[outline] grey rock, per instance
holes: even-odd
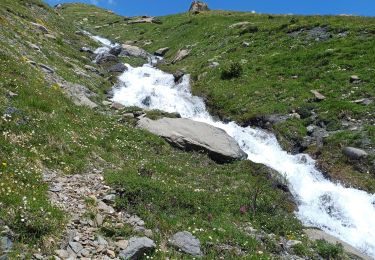
[[[169,243],[173,246],[186,253],[196,257],[200,257],[204,255],[201,251],[200,246],[200,241],[189,232],[185,231],[182,232],[179,232],[173,235],[173,236],[169,241]]]
[[[360,83],[361,82],[361,78],[360,80],[359,76],[355,75],[351,75],[349,79],[350,83],[355,83],[353,84]]]
[[[30,42],[28,42],[29,47],[37,51],[40,51],[40,47]]]
[[[55,73],[54,69],[53,69],[50,67],[44,64],[39,64],[39,65],[42,69],[44,71],[47,73],[55,74],[53,73]]]
[[[88,98],[92,97],[97,95],[92,92],[86,87],[82,85],[76,84],[67,84],[62,87],[64,92],[73,100],[74,104],[75,104],[79,106],[85,106],[93,109],[99,106]]]
[[[148,107],[151,105],[152,99],[151,101],[151,96],[146,96],[141,102],[142,104]]]
[[[219,66],[220,64],[217,62],[214,61],[210,63],[209,66],[210,68],[214,68]]]
[[[128,69],[125,65],[121,63],[118,63],[108,68],[108,72],[117,73],[122,73],[128,70]]]
[[[54,192],[60,192],[62,190],[62,186],[59,184],[53,184],[49,189],[49,191]]]
[[[150,239],[146,237],[133,237],[129,239],[127,248],[121,251],[119,255],[120,259],[139,259],[145,255],[143,254],[146,254],[153,251],[156,246],[154,242]]]
[[[221,163],[232,162],[230,161],[245,159],[247,158],[246,152],[242,151],[236,141],[223,130],[215,127],[208,124],[187,119],[181,118],[164,118],[157,120],[151,120],[144,117],[139,119],[137,125],[138,127],[149,131],[164,138],[175,147],[185,150],[190,150],[205,151],[214,160]]]
[[[151,56],[148,52],[141,48],[136,46],[125,44],[123,44],[122,47],[123,51],[122,49],[121,55],[125,56],[136,57],[146,59]]]
[[[49,32],[49,30],[44,26],[40,24],[31,22],[31,24],[41,31],[42,32],[46,34],[50,33]]]
[[[102,201],[99,201],[98,204],[97,209],[105,213],[110,214],[112,214],[116,211],[112,208],[114,207],[109,206]]]
[[[148,23],[152,23],[159,24],[163,23],[159,19],[155,17],[144,16],[142,17],[130,20],[127,21],[127,24],[133,24]]]
[[[13,242],[12,241],[8,236],[3,236],[5,237],[0,237],[0,252],[3,253],[7,252],[11,250],[13,246]]]
[[[315,99],[315,101],[322,101],[326,99],[326,97],[317,91],[315,90],[311,90],[310,92],[314,95]]]
[[[77,254],[83,249],[83,247],[81,243],[77,242],[69,242],[69,246],[72,251]]]
[[[343,150],[343,154],[347,156],[349,159],[358,160],[363,159],[361,158],[365,158],[369,155],[365,151],[357,148],[351,147],[345,147]]]
[[[209,5],[205,3],[200,1],[193,1],[189,9],[189,12],[195,13],[204,11],[208,11],[210,10],[208,6]]]
[[[102,236],[99,235],[97,238],[97,241],[99,245],[107,246],[108,244],[107,240]]]
[[[367,106],[373,103],[374,101],[374,100],[367,98],[362,98],[364,99],[359,99],[351,102],[353,102],[353,103],[365,105]]]
[[[86,47],[81,47],[80,50],[80,52],[85,52],[90,54],[94,54],[94,50],[93,52],[90,48]]]
[[[98,74],[100,74],[100,71],[96,68],[92,66],[88,65],[85,65],[84,68],[88,71]]]
[[[170,49],[169,47],[164,47],[166,48],[161,48],[155,51],[154,54],[154,55],[163,57]]]
[[[95,62],[98,64],[102,64],[114,62],[118,62],[118,57],[114,55],[107,53],[101,53],[96,56]]]
[[[190,50],[184,49],[180,49],[177,53],[175,57],[172,61],[172,64],[174,64],[184,59],[190,54]]]
[[[97,213],[95,219],[97,226],[100,226],[98,227],[102,226],[104,221],[104,217],[102,215],[98,213],[98,215]]]
[[[355,259],[371,260],[371,258],[365,255],[359,251],[355,248],[343,241],[331,235],[330,235],[323,231],[316,229],[305,229],[304,231],[308,238],[313,241],[318,240],[324,240],[332,244],[334,244],[338,243],[342,244],[344,250],[347,254]]]
[[[242,46],[246,48],[249,47],[250,47],[250,43],[248,42],[244,42],[246,41],[242,42]]]
[[[328,28],[326,27],[315,27],[307,31],[307,34],[308,38],[314,39],[316,41],[324,41],[328,40],[333,37],[332,36],[331,33],[328,32]]]
[[[21,112],[21,110],[20,110],[15,107],[7,107],[4,112],[3,114],[9,116],[13,115],[14,114],[20,114]]]
[[[55,250],[55,254],[62,259],[65,259],[69,258],[69,252],[65,250],[59,249],[61,250]]]
[[[120,55],[122,51],[122,47],[118,45],[114,47],[109,50],[109,54],[111,54],[115,56],[119,56]]]
[[[106,203],[114,203],[116,196],[115,194],[109,194],[103,197],[103,201]],[[134,117],[132,113],[131,115],[133,117]]]
[[[116,110],[120,110],[125,108],[125,106],[119,103],[116,102],[112,103],[111,108],[111,109]]]
[[[43,255],[39,254],[33,254],[33,259],[42,260],[43,259]]]

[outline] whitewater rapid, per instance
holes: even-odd
[[[298,203],[298,209],[296,215],[304,225],[317,227],[334,236],[339,238],[375,259],[375,194],[371,194],[352,188],[346,188],[339,184],[335,184],[324,178],[322,174],[315,166],[315,161],[306,154],[291,155],[282,149],[274,135],[263,130],[249,127],[242,127],[233,122],[225,123],[215,120],[208,112],[202,98],[191,95],[189,75],[185,75],[181,83],[176,84],[172,75],[159,70],[148,64],[141,67],[134,68],[127,64],[128,69],[119,78],[119,84],[114,90],[113,101],[128,106],[135,106],[147,109],[157,109],[168,112],[178,112],[182,117],[210,124],[224,130],[237,141],[240,146],[248,155],[248,159],[254,162],[263,164],[277,171],[287,179],[289,188],[294,197]],[[107,51],[111,48],[117,46],[108,40],[98,36],[90,36],[95,40],[103,44],[103,47],[97,49],[95,53],[99,54]],[[156,57],[150,57],[151,64],[156,61]]]
[[[127,65],[128,70],[119,77],[120,85],[114,91],[113,101],[118,102],[126,106],[135,106],[147,109],[157,109],[168,112],[178,112],[182,117],[210,124],[224,130],[238,142],[241,147],[248,155],[249,160],[269,166],[287,178],[291,192],[299,203],[296,214],[303,224],[320,228],[328,233],[337,237],[375,258],[375,196],[362,191],[351,188],[346,188],[339,184],[333,183],[325,179],[321,173],[316,169],[314,160],[305,154],[292,155],[282,150],[274,135],[259,129],[238,126],[235,122],[225,123],[215,120],[208,112],[202,99],[191,94],[189,82],[189,76],[185,75],[180,84],[175,84],[173,75],[161,71],[149,65],[135,68]]]

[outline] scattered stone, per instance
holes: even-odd
[[[286,244],[286,248],[288,249],[292,248],[297,245],[302,244],[302,242],[297,240],[288,240]]]
[[[114,47],[109,50],[109,54],[116,56],[119,56],[120,55],[122,51],[122,47],[119,45],[118,45]]]
[[[250,47],[251,44],[248,42],[244,42],[246,41],[242,42],[242,46],[246,48],[249,47]]]
[[[3,114],[7,116],[10,116],[14,114],[21,114],[22,112],[22,111],[15,107],[7,107],[4,112]]]
[[[145,229],[144,232],[145,236],[151,238],[153,237],[153,231],[150,229]]]
[[[323,231],[316,229],[305,229],[304,231],[310,240],[316,241],[317,240],[324,240],[332,244],[334,244],[338,243],[342,244],[344,250],[347,254],[355,259],[357,259],[370,260],[371,258],[363,254],[355,248],[343,241],[331,235],[330,235]]]
[[[50,67],[44,64],[39,64],[39,65],[43,70],[44,71],[48,73],[54,74],[55,73],[54,69],[53,69]]]
[[[175,57],[172,61],[172,64],[176,64],[175,63],[184,59],[190,54],[190,50],[184,49],[182,49],[178,51]]]
[[[127,248],[129,244],[130,243],[126,240],[120,240],[116,242],[115,245],[121,250],[123,250]]]
[[[69,246],[72,251],[77,254],[83,249],[83,247],[81,243],[77,242],[69,242]]]
[[[40,24],[31,22],[31,24],[41,31],[42,32],[46,34],[50,33],[49,32],[49,30],[44,26]]]
[[[97,241],[99,245],[107,246],[108,244],[107,240],[102,236],[99,235],[97,238]]]
[[[170,244],[175,247],[186,253],[196,257],[202,257],[203,255],[200,248],[200,241],[189,232],[185,231],[181,232],[179,232],[173,235],[173,236],[169,241]]]
[[[8,91],[6,95],[8,98],[13,98],[18,96],[19,95],[11,91]]]
[[[90,255],[90,251],[84,248],[81,252],[80,251],[81,256],[85,257],[89,257]]]
[[[102,201],[99,201],[98,204],[97,208],[98,210],[108,214],[112,214],[116,211],[112,208],[114,207],[109,206]]]
[[[109,194],[103,197],[103,201],[106,203],[114,203],[115,201],[116,195],[114,194]],[[131,115],[133,117],[134,117],[132,113]]]
[[[5,237],[0,237],[0,253],[5,253],[9,252],[12,248],[13,247],[13,243],[11,239],[7,236],[3,236]]]
[[[40,51],[40,47],[30,42],[27,42],[30,48],[31,48],[37,51]]]
[[[214,68],[220,66],[220,64],[218,62],[214,61],[210,63],[209,66],[210,68]]]
[[[122,63],[118,63],[108,68],[108,72],[113,73],[122,73],[128,70],[127,66]]]
[[[150,239],[146,237],[133,237],[129,239],[129,240],[127,248],[121,251],[119,255],[120,259],[139,259],[144,256],[144,255],[153,251],[156,246],[154,242]]]
[[[350,83],[356,84],[361,82],[361,78],[360,80],[359,76],[355,75],[352,75],[349,80]]]
[[[373,103],[374,101],[372,99],[366,98],[362,98],[364,99],[359,99],[351,102],[353,102],[353,103],[365,105],[367,106]]]
[[[320,102],[318,101],[322,101],[326,99],[326,97],[317,91],[315,90],[311,90],[310,92],[314,95],[315,99],[315,101]]]
[[[85,52],[90,54],[94,54],[94,50],[93,52],[89,47],[81,47],[80,50],[80,52]]]
[[[112,104],[112,102],[105,100],[103,102],[102,100],[102,105],[107,106],[113,105]]]
[[[143,49],[139,47],[131,45],[125,44],[123,44],[122,47],[123,51],[122,49],[121,55],[126,56],[143,58],[144,59],[148,59],[151,55]]]
[[[55,254],[62,259],[65,259],[69,258],[69,252],[65,250],[59,249],[61,250],[55,250]]]
[[[112,102],[111,109],[117,110],[121,110],[125,108],[125,106],[117,102],[114,102],[113,104]]]
[[[205,3],[200,1],[193,1],[189,9],[189,12],[196,13],[202,12],[204,11],[208,11],[210,10],[208,6],[209,5]]]
[[[368,155],[365,151],[357,148],[351,147],[345,147],[343,150],[343,154],[347,156],[349,159],[358,160],[363,159],[361,158],[366,158]]]
[[[98,227],[99,225],[99,227],[103,225],[104,219],[104,217],[100,214],[98,213],[95,218],[95,220]]]
[[[54,192],[60,192],[62,190],[62,186],[58,184],[56,184],[52,185],[49,189],[49,191]]]
[[[33,259],[41,260],[45,258],[42,257],[44,256],[40,254],[35,253],[37,254],[33,254]]]
[[[161,48],[155,51],[154,54],[154,55],[162,57],[171,49],[168,47],[164,47],[166,48]]]
[[[180,84],[182,81],[182,79],[185,74],[183,71],[179,70],[178,70],[173,74],[174,80],[174,81],[176,84]]]
[[[332,36],[329,32],[327,27],[315,27],[307,31],[307,37],[316,41],[324,41],[328,40],[333,37]]]
[[[57,39],[55,35],[51,34],[44,34],[45,37],[50,39],[55,40]]]

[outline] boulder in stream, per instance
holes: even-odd
[[[138,121],[137,125],[138,127],[149,131],[166,139],[169,143],[178,148],[185,150],[194,150],[207,152],[212,159],[220,163],[227,163],[236,160],[246,159],[247,157],[246,153],[240,148],[236,141],[223,130],[205,123],[194,121],[189,119],[179,118],[164,118],[157,120],[153,120],[143,117]]]

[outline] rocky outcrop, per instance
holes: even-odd
[[[161,48],[155,51],[154,55],[162,57],[168,52],[170,48],[168,47],[164,47],[166,48]]]
[[[124,250],[120,252],[120,256],[119,254],[120,259],[140,259],[146,254],[152,251],[156,246],[154,242],[150,239],[146,237],[134,237],[129,239],[128,245]]]
[[[138,121],[137,125],[138,127],[149,131],[166,139],[169,143],[178,148],[185,150],[194,150],[207,152],[212,159],[220,163],[226,163],[235,160],[239,160],[246,159],[247,157],[246,153],[240,148],[236,141],[223,130],[202,122],[197,122],[189,119],[177,118],[164,118],[157,120],[153,120],[143,117]]]
[[[208,11],[210,10],[208,6],[209,5],[205,3],[200,1],[193,1],[189,9],[189,12],[195,13],[204,11]]]
[[[342,244],[344,251],[353,259],[370,260],[371,258],[365,255],[355,248],[343,241],[323,231],[316,229],[305,229],[304,231],[308,238],[313,241],[318,240],[324,240],[330,243],[334,244],[338,243]]]
[[[185,231],[181,232],[179,232],[173,235],[169,242],[170,244],[183,252],[191,255],[195,257],[199,257],[203,256],[200,246],[200,241],[189,232]]]
[[[121,73],[125,72],[128,68],[123,64],[121,63],[117,63],[119,64],[116,64],[108,68],[108,72]]]
[[[148,23],[161,24],[162,22],[158,18],[154,17],[147,16],[143,16],[141,17],[129,20],[127,20],[127,24],[131,24]]]
[[[69,96],[76,105],[81,106],[85,106],[93,109],[99,106],[88,98],[96,96],[96,94],[92,92],[86,87],[82,85],[76,84],[70,84],[69,82],[69,84],[62,86],[63,91]]]

